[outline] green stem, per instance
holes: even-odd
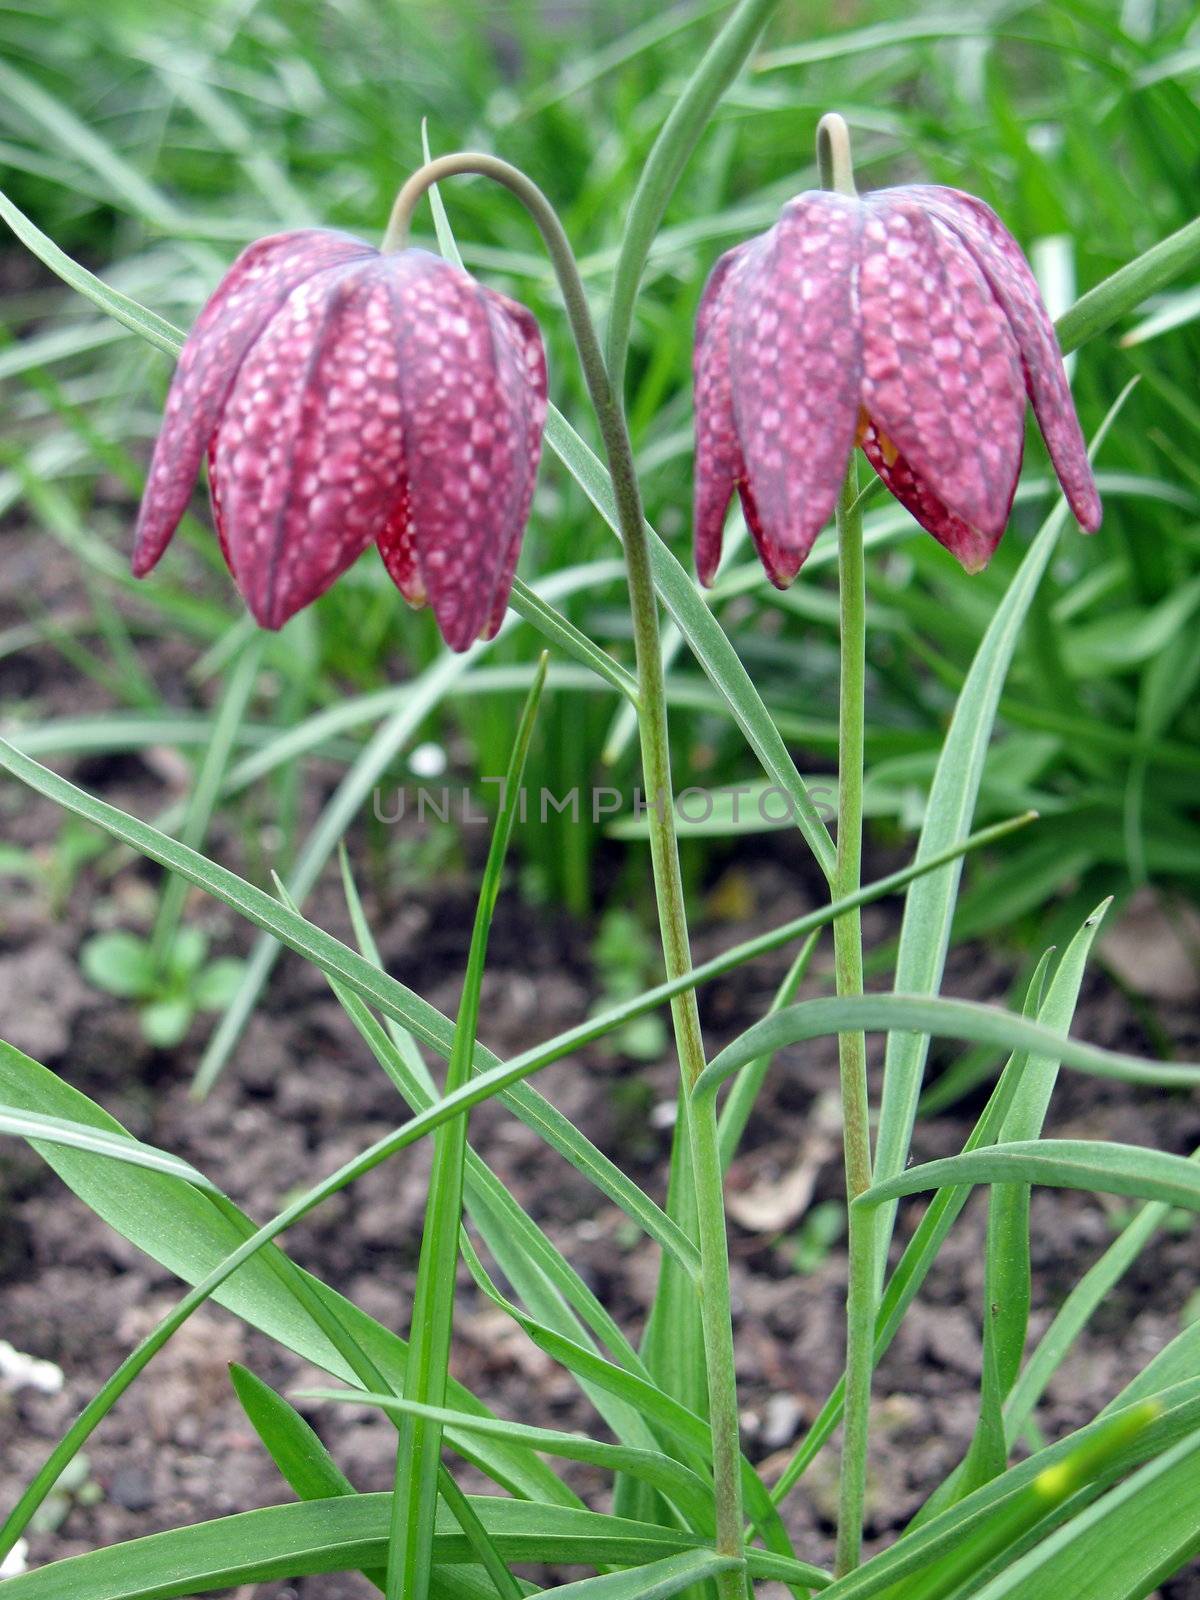
[[[538,187],[519,170],[491,155],[465,152],[436,158],[412,176],[398,194],[384,239],[385,251],[404,248],[413,210],[426,189],[445,178],[466,172],[489,177],[515,193],[539,228],[554,268],[603,442],[627,566],[637,669],[639,727],[655,889],[668,978],[681,979],[692,967],[677,841],[658,609],[640,493],[624,411],[612,385],[571,247],[553,207]],[[744,1555],[739,1432],[728,1260],[715,1105],[710,1097],[686,1111],[695,1185],[701,1265],[698,1286],[708,1382],[718,1552],[740,1558]],[[694,989],[673,997],[671,1007],[682,1079],[689,1091],[705,1067],[704,1052]],[[744,1600],[745,1578],[739,1566],[714,1579],[721,1600]]]
[[[838,1035],[845,1167],[849,1217],[849,1264],[847,1302],[846,1388],[835,1573],[840,1577],[858,1565],[861,1553],[867,1464],[875,1311],[872,1229],[852,1203],[872,1182],[865,1034],[858,1032]],[[834,900],[856,892],[861,884],[865,698],[865,588],[862,519],[855,459],[851,457],[837,510],[841,660],[839,703],[839,767],[837,853],[831,889]],[[824,116],[817,131],[817,155],[824,187],[855,195],[848,130],[841,116]],[[836,989],[841,998],[863,995],[863,960],[860,913],[856,910],[839,917],[833,925]]]
[[[838,510],[841,652],[837,858],[832,889],[834,899],[857,892],[861,884],[865,631],[865,594],[861,514],[854,507],[857,473],[852,459]],[[874,1323],[873,1229],[850,1204],[847,1316],[846,1393],[836,1571],[840,1576],[859,1564],[864,1510]],[[838,1035],[847,1198],[851,1202],[871,1185],[871,1159],[865,1037],[859,1032]],[[839,917],[833,925],[837,994],[842,997],[863,995],[863,962],[860,913],[856,910]]]

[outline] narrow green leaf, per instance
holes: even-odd
[[[52,271],[66,284],[89,300],[122,326],[139,335],[167,355],[175,357],[182,348],[185,336],[181,330],[130,298],[111,288],[68,256],[23,213],[6,194],[0,191],[0,215],[21,241]]]
[[[1011,1142],[912,1167],[898,1177],[874,1185],[853,1203],[869,1208],[902,1196],[948,1185],[1017,1182],[1131,1196],[1200,1211],[1200,1169],[1189,1159],[1154,1149],[1111,1142],[1067,1139]]]
[[[184,1160],[118,1132],[111,1132],[65,1118],[13,1107],[0,1101],[0,1134],[26,1139],[43,1155],[48,1154],[42,1147],[51,1145],[74,1149],[180,1179],[199,1190],[216,1192],[210,1180]],[[0,1062],[26,1060],[11,1046],[0,1040]]]
[[[679,93],[642,169],[621,233],[621,244],[611,283],[605,358],[613,387],[619,394],[623,390],[626,358],[638,290],[648,253],[676,186],[694,149],[710,125],[715,107],[744,64],[780,0],[740,0]]]
[[[918,859],[940,850],[967,832],[971,823],[1004,682],[1024,622],[1069,514],[1064,500],[1059,500],[1039,531],[988,626],[971,665],[940,752],[917,852]],[[953,865],[917,884],[907,897],[895,967],[894,988],[897,993],[935,995],[940,987],[962,868]],[[924,1038],[896,1035],[887,1044],[875,1155],[875,1177],[885,1179],[903,1170],[907,1160],[928,1046]],[[876,1262],[886,1263],[894,1211],[884,1207],[877,1220]],[[1095,455],[1130,391],[1128,386],[1115,402],[1092,441],[1091,454]]]
[[[1022,1432],[1053,1375],[1096,1310],[1104,1303],[1119,1280],[1139,1258],[1147,1242],[1169,1217],[1172,1208],[1163,1202],[1150,1202],[1140,1208],[1105,1252],[1072,1289],[1026,1363],[1005,1404],[1005,1422],[1010,1443]],[[1129,1400],[1151,1393],[1197,1370],[1196,1353],[1187,1354],[1179,1371],[1166,1365],[1182,1352],[1172,1349],[1179,1341],[1173,1341],[1141,1374],[1148,1388],[1131,1390]],[[1200,1345],[1200,1322],[1193,1324],[1192,1343]],[[1200,1148],[1189,1159],[1200,1164]]]
[[[801,1002],[760,1020],[717,1056],[697,1081],[693,1094],[713,1093],[720,1084],[761,1055],[812,1038],[858,1030],[953,1038],[1056,1057],[1064,1064],[1096,1076],[1123,1081],[1174,1087],[1193,1087],[1200,1083],[1200,1063],[1159,1063],[1059,1037],[1048,1028],[1000,1008],[969,1001],[894,994],[872,995],[852,998],[825,998]]]
[[[1058,321],[1056,325],[1061,349],[1067,354],[1110,327],[1124,315],[1182,275],[1192,270],[1200,259],[1200,218],[1197,218],[1128,263],[1083,296]]]
[[[1019,1371],[1024,1354],[1031,1300],[1029,1189],[1023,1186],[1011,1187],[995,1186],[990,1193],[985,1273],[986,1328],[992,1344],[1001,1399],[1008,1395]],[[1110,901],[1106,900],[1089,916],[1068,947],[1051,982],[1047,999],[1039,1014],[1040,1023],[1065,1037],[1071,1026],[1090,951]],[[1037,1140],[1041,1134],[1058,1073],[1058,1061],[1051,1057],[1030,1056],[999,1136],[1001,1142]]]
[[[697,1584],[742,1564],[737,1558],[722,1556],[711,1550],[682,1553],[627,1571],[600,1575],[544,1590],[544,1594],[558,1595],[561,1600],[666,1600],[693,1584]]]
[[[1086,1595],[1088,1600],[1142,1600],[1200,1551],[1200,1440],[1187,1438],[1080,1513],[980,1589],[974,1600],[1022,1600],[1031,1595]]]
[[[952,1594],[978,1600],[972,1577],[1034,1529],[1071,1517],[1078,1495],[1103,1489],[1141,1462],[1150,1459],[1194,1433],[1200,1422],[1200,1383],[1194,1383],[1091,1424],[1011,1468],[915,1532],[907,1534],[852,1573],[836,1581],[828,1590],[831,1600],[945,1600]]]
[[[611,1472],[626,1471],[655,1486],[685,1512],[693,1531],[711,1538],[713,1518],[711,1486],[684,1465],[659,1451],[633,1448],[574,1434],[434,1407],[400,1397],[334,1389],[299,1390],[303,1398],[374,1406],[397,1417],[414,1416],[439,1422],[449,1429],[515,1441],[541,1453],[594,1465]]]
[[[466,1113],[443,1125],[437,1134],[414,1296],[404,1398],[420,1407],[441,1408],[445,1403],[452,1332],[458,1238],[461,1223],[467,1138]],[[442,1439],[442,1417],[414,1409],[400,1415],[386,1591],[390,1600],[427,1600],[430,1585]],[[446,1095],[465,1087],[471,1078],[487,947],[509,842],[519,809],[522,780],[549,659],[544,652],[521,716],[500,797],[500,809],[483,875],[445,1085]]]
[[[910,1526],[916,1526],[1005,1470],[1009,1451],[1002,1407],[1023,1353],[1030,1301],[1028,1190],[997,1186],[989,1194],[989,1222],[985,1263],[982,1376],[979,1415],[972,1439],[962,1463],[936,1487]],[[1073,1015],[1084,963],[1092,938],[1090,921],[1074,941],[1060,965],[1048,995],[1042,998],[1051,951],[1044,952],[1029,986],[1023,1014],[1066,1035]],[[1041,1122],[1033,1107],[1048,1100],[1058,1065],[1023,1054],[1011,1056],[1004,1075],[1015,1074],[1009,1101],[994,1141],[1012,1136],[1012,1128],[1020,1123],[1032,1126],[1032,1138],[1040,1134]],[[1024,1208],[1018,1202],[1011,1212],[996,1216],[997,1197],[1017,1193],[1025,1198]],[[937,1198],[949,1197],[956,1191],[944,1189]],[[1035,1087],[1027,1087],[1032,1073]]]
[[[169,1600],[211,1590],[258,1584],[327,1572],[374,1570],[386,1560],[390,1495],[367,1494],[288,1504],[177,1529],[52,1563],[7,1581],[6,1600]],[[469,1500],[488,1534],[507,1562],[636,1566],[703,1545],[694,1535],[560,1506],[486,1496]],[[473,1549],[446,1508],[439,1508],[434,1547],[434,1562],[453,1565],[474,1560]],[[774,1566],[759,1556],[755,1564],[775,1574]]]
[[[722,1108],[718,1125],[718,1135],[722,1168],[727,1169],[733,1158],[762,1086],[771,1067],[773,1057],[765,1055],[739,1074]],[[816,928],[806,938],[773,997],[768,1014],[774,1014],[791,1004],[806,974],[819,942],[821,930]]]
[[[289,1402],[249,1369],[235,1362],[230,1365],[231,1382],[245,1413],[282,1476],[299,1498],[304,1500],[323,1499],[357,1492],[338,1466],[314,1430]]]

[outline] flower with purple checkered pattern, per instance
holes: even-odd
[[[132,567],[142,577],[157,563],[186,509],[201,459],[207,454],[214,519],[225,560],[258,623],[274,629],[325,591],[371,542],[377,545],[391,577],[411,604],[430,603],[446,642],[457,651],[497,631],[504,615],[533,494],[546,409],[546,370],[540,333],[530,313],[436,256],[413,248],[386,255],[340,232],[307,229],[262,239],[243,252],[203,309],[179,357],[139,516]]]
[[[695,533],[697,566],[702,582],[712,582],[719,560],[726,507],[736,487],[766,573],[781,588],[793,579],[835,506],[853,446],[860,443],[884,485],[971,572],[985,567],[1007,523],[1021,464],[1027,394],[1070,505],[1086,532],[1100,525],[1101,507],[1052,326],[1031,271],[1016,243],[986,204],[951,188],[915,185],[856,196],[824,190],[805,193],[788,204],[774,228],[720,258],[701,298],[695,349],[696,440]]]

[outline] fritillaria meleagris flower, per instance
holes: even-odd
[[[306,230],[266,238],[245,249],[203,309],[180,355],[140,512],[132,567],[142,577],[157,563],[187,506],[201,459],[207,454],[214,519],[226,562],[258,623],[274,629],[321,594],[373,542],[409,603],[430,603],[446,642],[458,651],[497,630],[504,614],[533,493],[546,408],[546,370],[540,333],[531,314],[440,258],[414,248],[387,255],[341,232]]]
[[[1072,510],[1084,530],[1095,531],[1102,512],[1052,324],[1022,251],[988,206],[962,192],[942,187],[911,185],[853,197],[826,190],[805,193],[789,203],[770,231],[722,256],[710,276],[699,310],[695,356],[696,435],[696,560],[701,580],[711,583],[719,560],[725,511],[735,486],[766,572],[779,587],[791,582],[835,506],[851,450],[859,442],[887,488],[971,572],[986,565],[1007,523],[1021,464],[1027,394]]]

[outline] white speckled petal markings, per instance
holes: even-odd
[[[733,283],[730,354],[734,416],[759,529],[755,536],[770,579],[781,586],[791,581],[835,506],[857,426],[862,353],[856,291],[863,209],[858,201],[834,193],[812,192],[790,203]]]
[[[1017,243],[987,204],[956,189],[931,186],[909,190],[960,236],[978,264],[1009,321],[1020,349],[1028,392],[1054,466],[1078,523],[1089,532],[1099,527],[1102,510],[1054,330],[1034,276]]]
[[[404,331],[400,347],[400,381],[412,519],[420,574],[443,636],[453,649],[464,650],[489,627],[502,573],[510,559],[515,514],[532,488],[527,442],[514,416],[497,359],[493,330],[484,294],[464,272],[435,257],[413,249],[392,260],[401,264],[390,279],[398,326]]]
[[[1019,470],[1023,443],[1025,393],[1017,346],[1000,306],[961,241],[918,207],[886,190],[868,198],[859,286],[863,339],[862,405],[872,422],[895,443],[912,474],[927,481],[931,493],[963,521],[988,536],[999,536],[1006,524]]]
[[[276,627],[322,593],[380,532],[394,504],[405,466],[392,307],[378,256],[370,261],[310,280],[292,293],[244,362],[221,419],[215,451],[216,478],[234,575],[252,611],[263,626]]]
[[[139,513],[133,561],[134,574],[144,577],[161,556],[187,506],[201,461],[211,442],[243,358],[278,309],[298,284],[332,267],[375,255],[371,247],[347,235],[323,230],[304,230],[260,239],[241,253],[201,312],[185,344],[174,374]]]

